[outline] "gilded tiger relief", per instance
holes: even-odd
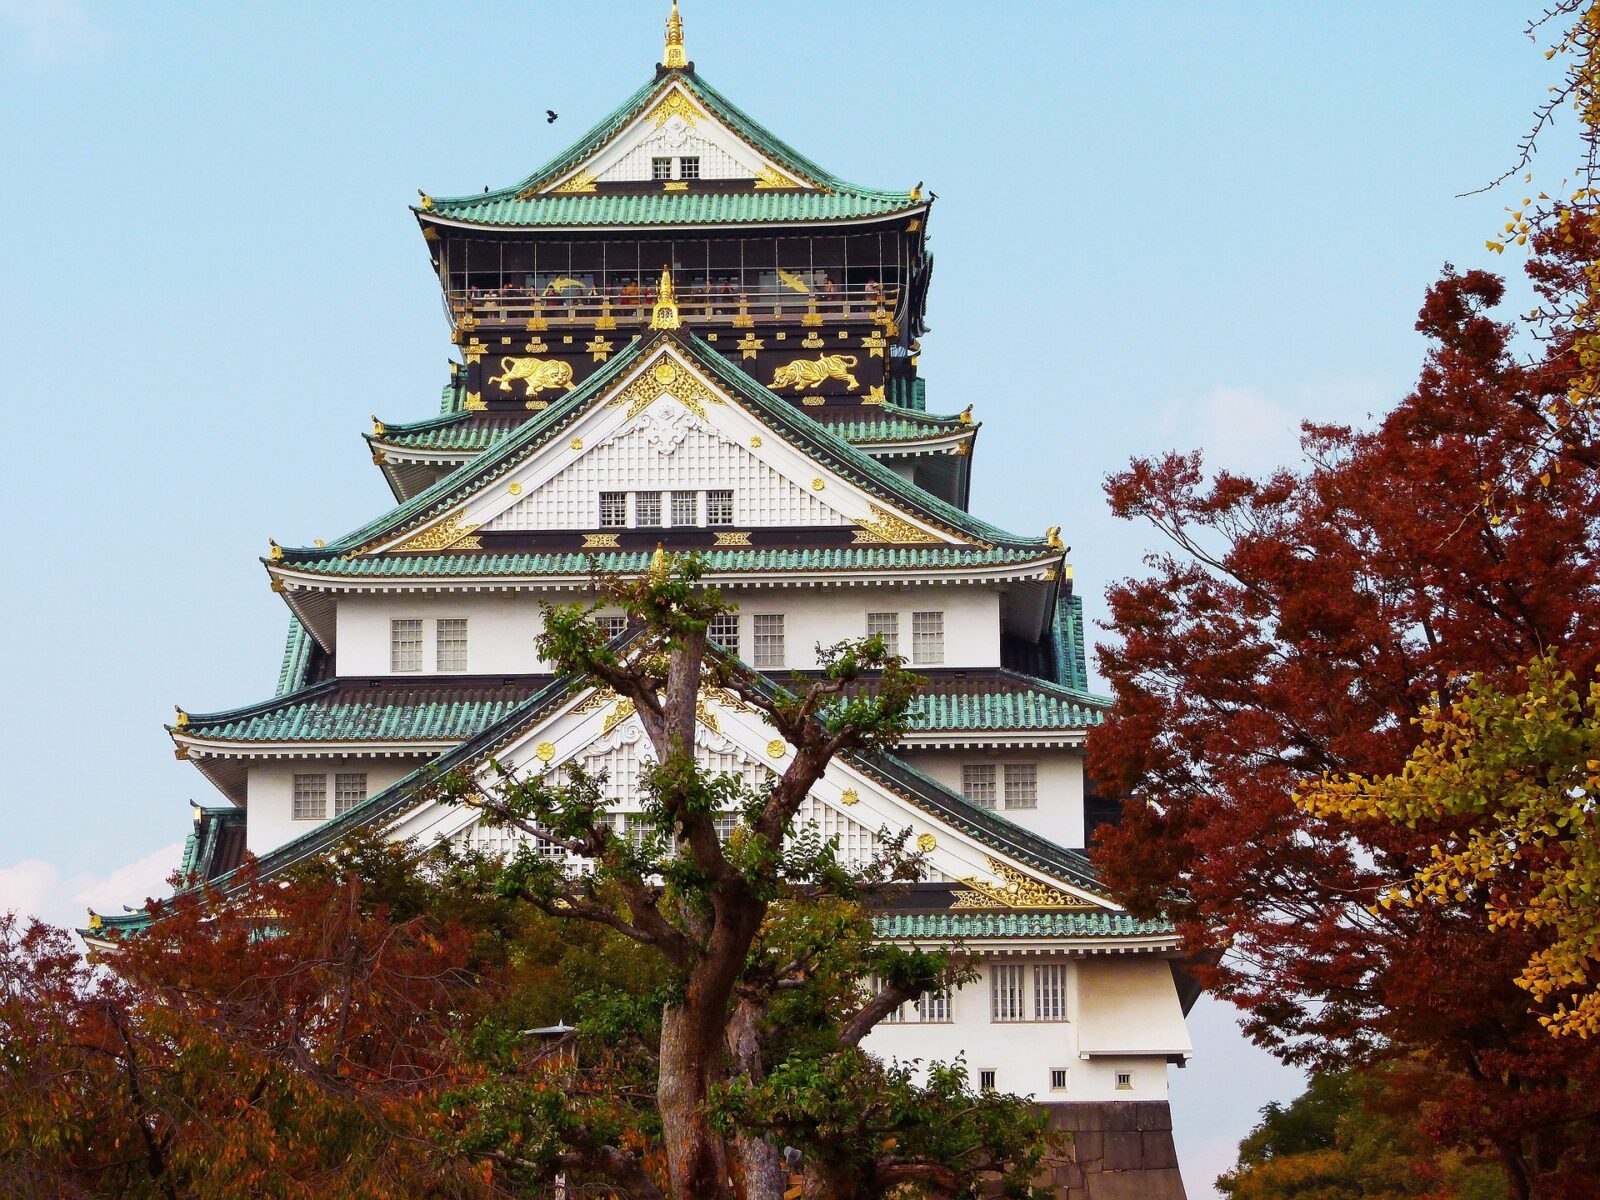
[[[859,360],[856,355],[826,354],[814,359],[797,359],[777,368],[769,386],[775,389],[792,387],[797,391],[815,388],[831,378],[847,382],[849,391],[859,390],[859,383],[849,369],[856,366]]]
[[[560,387],[569,391],[573,389],[573,372],[570,364],[562,360],[507,356],[500,359],[502,374],[488,378],[487,383],[498,384],[501,391],[510,391],[513,382],[521,380],[524,384],[526,397],[532,397],[545,390]]]

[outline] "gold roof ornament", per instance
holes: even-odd
[[[175,706],[175,728],[182,728],[187,727],[189,723],[189,715],[179,706]]]
[[[269,557],[274,561],[283,559],[283,551],[281,546],[274,540],[269,537]]]
[[[681,324],[674,288],[669,269],[664,268],[661,277],[657,300],[654,305],[651,323],[651,328],[657,330],[678,329]]]
[[[1046,533],[1046,541],[1050,549],[1061,551],[1065,551],[1066,547],[1060,536],[1061,526],[1056,525],[1050,527]]]
[[[666,578],[669,570],[668,557],[664,549],[663,543],[658,543],[650,559],[649,573],[652,579],[659,582]]]
[[[93,931],[98,931],[103,929],[103,918],[93,909],[88,907],[87,911],[89,919],[88,928]]]
[[[682,20],[678,10],[677,0],[672,0],[671,11],[666,23],[666,35],[662,65],[667,68],[683,68],[688,65],[682,37]]]

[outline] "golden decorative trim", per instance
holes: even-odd
[[[1059,571],[1054,567],[1047,568],[1042,578],[1047,582],[1056,582],[1059,578]]]
[[[386,461],[386,452],[381,448],[375,448],[372,454],[372,462],[376,465],[383,465]]]
[[[823,347],[825,343],[823,338],[815,332],[811,332],[801,342],[802,346],[809,349],[819,349]]]
[[[952,909],[1012,909],[1016,910],[1063,909],[1092,910],[1101,907],[1029,876],[990,856],[986,856],[991,870],[1001,881],[997,884],[966,876],[960,880],[967,890],[956,891],[952,897]]]
[[[884,385],[870,385],[862,402],[863,404],[882,405],[887,403]]]
[[[480,361],[483,355],[488,351],[488,347],[474,336],[463,349],[466,360],[469,364]]]
[[[860,362],[856,355],[824,354],[815,359],[797,359],[777,368],[768,386],[775,389],[792,387],[796,392],[817,388],[825,381],[835,379],[848,382],[848,391],[857,391],[861,386],[851,370]]]
[[[887,342],[881,334],[875,333],[862,338],[861,346],[868,350],[869,357],[883,357]]]
[[[657,298],[652,311],[651,328],[657,330],[667,330],[676,329],[681,326],[681,320],[676,300],[675,291],[669,269],[664,268],[661,276]]]
[[[465,398],[463,404],[463,411],[487,411],[487,404],[478,392],[469,392]]]
[[[932,833],[925,833],[918,836],[916,842],[919,852],[928,853],[936,849],[938,844],[937,839]]]
[[[581,170],[568,179],[551,189],[554,194],[587,194],[596,192],[597,177],[587,170]],[[519,199],[530,198],[525,195],[519,195]]]
[[[542,338],[536,336],[524,345],[524,350],[529,353],[547,353],[550,347],[544,342]]]
[[[687,192],[688,188],[688,182],[681,180],[668,180],[663,182],[663,192]]]
[[[812,480],[810,485],[813,491],[821,491],[825,489],[826,485],[826,481],[822,477],[817,477]]]
[[[674,88],[653,107],[648,115],[656,128],[660,128],[673,116],[682,117],[689,125],[695,125],[704,114],[682,91]]]
[[[573,341],[573,337],[570,335],[564,335],[562,339],[563,344],[571,344]]]
[[[748,329],[753,328],[754,324],[753,316],[743,309],[732,318],[732,326],[737,329]]]
[[[548,320],[541,316],[531,316],[527,319],[525,328],[529,332],[543,332],[548,331]]]
[[[954,456],[963,457],[969,457],[972,452],[972,440],[968,439],[959,443],[953,448],[951,452]]]
[[[759,449],[763,444],[761,437],[758,435],[751,437],[749,444],[752,448]]]
[[[802,325],[808,327],[820,327],[823,323],[823,316],[813,307],[802,315]]]
[[[610,406],[628,405],[627,419],[635,418],[665,393],[701,420],[706,419],[706,404],[724,404],[722,397],[699,381],[690,371],[680,368],[664,350],[652,366],[635,377],[634,381],[621,390],[608,402]],[[670,367],[671,376],[663,378]]]
[[[787,750],[787,743],[782,739],[774,739],[769,741],[766,747],[766,752],[769,757],[775,759],[781,759],[785,754]]]
[[[528,410],[539,411],[549,407],[550,401],[539,399],[531,399],[526,402],[525,406]]]
[[[627,699],[621,699],[607,714],[603,722],[602,735],[609,732],[635,713],[634,701]]]
[[[718,334],[715,332],[709,332],[704,335],[706,340],[709,342],[716,342],[718,339]]]
[[[922,223],[920,218],[912,218],[907,225],[907,232],[915,232],[920,230]]]
[[[756,190],[765,190],[795,188],[803,186],[796,181],[788,177],[771,165],[765,165],[755,179],[754,186]]]
[[[826,403],[826,397],[820,396],[807,395],[801,399],[804,406],[824,406]]]
[[[855,544],[919,544],[936,543],[941,539],[875,504],[871,504],[871,517],[860,520],[853,539]]]
[[[542,761],[547,763],[552,760],[556,752],[555,744],[545,741],[538,744],[535,751],[536,756]]]
[[[426,241],[438,241],[440,236],[437,230],[434,226],[429,225],[423,227],[423,236]]]
[[[837,337],[842,340],[849,338],[849,331],[845,329],[841,329],[837,331]]]
[[[459,550],[482,548],[480,539],[472,535],[480,527],[479,523],[464,523],[459,513],[452,513],[439,522],[413,535],[402,542],[390,548],[390,553],[426,553],[450,549]]]
[[[511,496],[519,496],[522,492],[522,485],[517,482],[511,482],[508,486],[508,491]]]
[[[578,451],[583,449],[584,443],[582,439],[578,438],[572,438],[569,444],[571,449]]]
[[[840,802],[846,806],[853,806],[859,803],[860,798],[855,789],[846,789],[841,793]]]
[[[720,547],[725,546],[749,546],[751,542],[751,531],[718,531],[715,535],[715,545]]]
[[[1060,536],[1061,526],[1053,525],[1046,532],[1045,539],[1049,548],[1055,550],[1064,552],[1066,548]]]
[[[287,587],[281,578],[274,576],[270,580],[270,588],[272,592],[281,594],[287,591]]]
[[[593,361],[605,362],[614,350],[613,342],[597,335],[586,344],[585,349],[591,353]]]
[[[523,382],[526,396],[531,399],[544,391],[555,388],[571,391],[574,387],[572,367],[564,359],[506,356],[500,358],[501,374],[488,377],[484,383],[498,385],[500,391],[510,392],[514,382]]]
[[[764,340],[747,333],[737,344],[742,359],[754,358],[759,350],[764,349]]]
[[[619,535],[614,533],[585,533],[582,549],[617,548],[619,544],[618,539]]]
[[[704,699],[698,699],[696,703],[696,717],[699,722],[714,733],[721,733],[720,724],[715,712],[711,710]]]

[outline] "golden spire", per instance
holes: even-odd
[[[678,11],[677,0],[672,0],[672,8],[666,23],[666,36],[662,65],[667,68],[685,68],[687,61],[682,36],[682,20]]]
[[[681,324],[674,288],[669,269],[663,268],[657,298],[653,308],[651,328],[656,330],[677,329]]]
[[[651,557],[649,571],[651,578],[658,582],[663,580],[667,577],[669,569],[668,558],[662,543],[658,543]]]

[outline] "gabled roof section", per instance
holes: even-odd
[[[689,68],[666,70],[640,88],[572,146],[514,185],[482,194],[426,198],[414,209],[421,220],[472,226],[623,226],[825,222],[868,219],[918,211],[928,207],[917,189],[903,192],[863,188],[839,179],[765,129]],[[710,147],[722,168],[673,190],[626,165],[629,154],[648,154],[650,141],[670,135],[681,144]]]

